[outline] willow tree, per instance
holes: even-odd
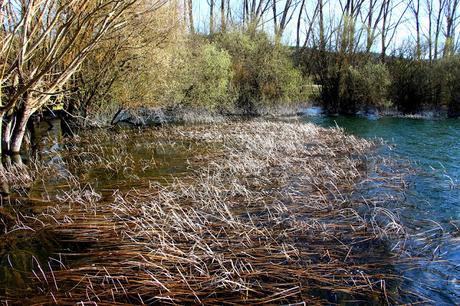
[[[78,69],[85,59],[101,42],[105,36],[121,27],[127,21],[125,14],[136,0],[5,0],[1,7],[1,12],[3,27],[1,36],[3,44],[1,57],[2,85],[2,98],[0,108],[0,116],[3,125],[7,127],[4,132],[3,139],[8,151],[13,154],[19,153],[30,116],[45,106],[53,103],[66,90],[65,86]]]
[[[281,39],[286,28],[290,22],[297,7],[298,3],[291,0],[284,1],[284,5],[282,11],[277,13],[277,5],[279,1],[273,0],[272,4],[273,20],[275,39],[275,41],[278,45],[281,41]]]
[[[7,65],[6,64],[9,53],[13,45],[13,33],[5,30],[4,22],[6,5],[5,0],[0,0],[0,21],[2,21],[3,26],[0,30],[0,107],[2,107],[4,102],[3,101],[4,91],[3,89],[6,78],[7,80],[6,73],[6,69]],[[3,125],[3,120],[5,111],[0,111],[0,140],[2,139]],[[2,152],[2,147],[0,144],[0,155]]]
[[[97,49],[88,56],[67,86],[70,92],[65,93],[64,106],[67,116],[82,119],[83,125],[88,122],[104,123],[117,107],[116,102],[118,97],[114,97],[112,91],[114,85],[131,73],[138,74],[139,61],[144,66],[151,66],[145,55],[158,50],[157,46],[165,43],[171,31],[177,27],[177,22],[181,21],[179,17],[176,23],[166,22],[164,15],[168,12],[171,19],[179,13],[170,11],[172,6],[178,9],[178,1],[166,0],[139,0],[126,14],[126,22],[115,31],[105,36],[102,42],[98,44]],[[97,119],[102,121],[95,121],[91,119]]]

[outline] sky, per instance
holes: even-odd
[[[414,18],[410,10],[408,9],[405,14],[402,22],[395,34],[393,42],[393,46],[399,46],[409,41],[415,41]],[[209,29],[209,7],[208,0],[194,0],[194,8],[193,6],[195,22],[194,23],[197,30],[201,32],[207,32]],[[300,6],[297,7],[294,17],[288,26],[283,36],[283,42],[290,45],[295,45],[296,35],[296,29],[297,17]],[[405,11],[407,4],[407,0],[395,0],[395,3],[399,3],[399,4],[394,11],[394,20],[397,20],[401,14]],[[339,12],[339,0],[330,0],[327,4],[330,14],[337,15],[335,12]],[[426,16],[421,19],[421,24],[426,34],[428,26],[428,19]],[[241,0],[231,0],[232,6],[238,8],[238,12],[241,12]],[[315,1],[307,0],[307,10],[311,13],[314,9]],[[265,25],[265,30],[271,33],[273,32],[271,21]],[[279,11],[284,5],[284,0],[279,0]],[[216,0],[217,10],[219,9],[220,1]],[[242,15],[235,12],[233,17],[239,17]],[[378,43],[374,48],[379,49]],[[421,9],[425,12],[425,6]]]

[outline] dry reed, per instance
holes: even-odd
[[[388,263],[399,259],[385,247],[387,238],[404,239],[406,233],[396,214],[384,206],[388,198],[367,198],[359,192],[359,186],[377,184],[397,188],[403,180],[399,172],[392,176],[372,176],[366,156],[372,152],[374,143],[347,135],[340,129],[326,129],[310,124],[252,121],[244,123],[171,127],[141,132],[143,138],[151,139],[152,149],[161,148],[165,143],[195,152],[183,143],[207,146],[189,160],[189,171],[186,175],[170,180],[167,184],[152,180],[135,185],[127,191],[113,191],[107,199],[89,185],[82,186],[77,177],[66,177],[70,189],[56,194],[57,205],[50,205],[37,217],[53,229],[70,250],[54,257],[46,264],[35,263],[33,275],[37,288],[32,299],[10,295],[9,300],[39,305],[50,304],[66,305],[167,304],[313,304],[350,302],[395,303],[399,296],[394,292],[397,277],[391,270]],[[128,176],[135,169],[155,168],[157,161],[149,156],[139,164],[122,143],[129,141],[124,134],[105,133],[97,139],[74,139],[73,157],[66,162],[71,174],[82,165],[98,167]],[[109,140],[121,145],[112,153],[100,143]],[[82,141],[93,142],[89,147],[78,145]]]

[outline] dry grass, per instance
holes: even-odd
[[[0,191],[4,193],[9,193],[15,191],[21,193],[25,193],[27,188],[31,185],[34,180],[35,173],[32,169],[21,164],[14,164],[10,162],[7,162],[7,166],[3,166],[0,161],[0,181],[1,185],[0,187]]]
[[[81,186],[76,178],[68,179],[71,190],[60,193],[56,198],[60,203],[46,208],[38,218],[50,226],[72,250],[65,255],[66,261],[56,255],[45,268],[37,262],[33,272],[37,289],[32,300],[10,296],[11,300],[20,300],[40,305],[47,304],[72,305],[76,303],[101,305],[154,303],[175,304],[199,303],[208,304],[277,304],[300,303],[314,304],[361,300],[373,303],[394,303],[399,297],[393,292],[396,277],[389,268],[389,262],[399,260],[384,248],[387,237],[404,238],[406,234],[396,215],[384,206],[386,199],[367,198],[357,193],[359,184],[389,184],[393,188],[402,188],[393,184],[403,181],[400,176],[372,177],[365,156],[373,150],[374,143],[346,135],[340,129],[323,129],[311,124],[281,123],[253,121],[245,123],[232,123],[186,127],[171,127],[143,132],[143,137],[150,137],[156,149],[166,140],[169,144],[194,143],[209,148],[190,159],[191,171],[186,176],[171,180],[167,185],[152,181],[147,185],[134,186],[127,192],[115,191],[108,201],[90,186]],[[123,142],[123,137],[108,133],[88,150],[78,152],[66,163],[74,168],[82,164],[104,166],[116,172],[128,172],[139,167],[128,151],[120,148],[118,154],[104,155],[103,138]]]

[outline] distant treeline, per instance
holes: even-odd
[[[351,55],[347,55],[313,49],[300,49],[294,51],[294,59],[303,74],[308,76],[317,84],[321,85],[321,90],[315,100],[317,104],[324,106],[328,113],[354,114],[360,111],[374,110],[396,112],[411,114],[426,111],[432,111],[440,113],[440,115],[456,117],[460,115],[460,56],[454,55],[436,60],[429,60],[409,58],[402,54],[390,56],[383,58],[370,54],[358,53]]]

